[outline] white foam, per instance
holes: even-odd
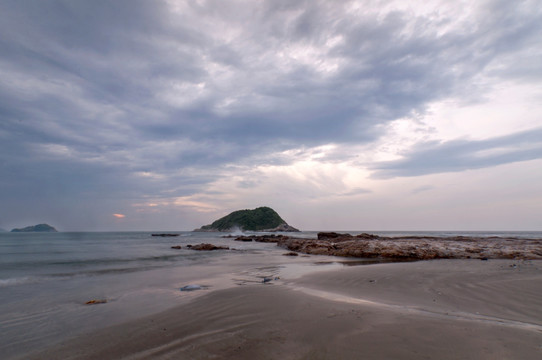
[[[37,278],[33,277],[15,277],[17,278],[0,279],[0,287],[4,287],[11,286],[40,282]]]
[[[232,236],[242,236],[246,234],[238,227],[233,227],[235,228],[230,229],[230,231],[229,235]]]

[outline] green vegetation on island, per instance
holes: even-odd
[[[39,225],[30,226],[22,228],[16,228],[11,230],[11,232],[57,232],[57,230],[53,227],[47,224],[37,224]]]
[[[276,211],[268,207],[261,207],[251,210],[240,210],[230,213],[230,214],[215,221],[212,224],[203,226],[193,231],[229,231],[237,228],[243,231],[290,231],[288,232],[299,231],[286,223],[279,215]]]

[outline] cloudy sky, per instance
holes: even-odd
[[[0,227],[6,229],[46,222],[62,230],[191,230],[237,209],[271,206],[291,225],[307,230],[542,230],[542,7],[539,0],[420,1],[214,0],[121,1],[0,0]]]

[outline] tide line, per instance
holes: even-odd
[[[539,332],[542,332],[542,325],[484,315],[458,311],[441,312],[424,309],[412,306],[388,304],[380,302],[359,298],[349,296],[326,291],[296,286],[291,289],[302,292],[306,294],[328,300],[350,304],[370,306],[397,312],[434,317],[444,319],[478,322],[515,328]]]

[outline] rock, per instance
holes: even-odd
[[[265,235],[243,236],[239,236],[234,240],[237,241],[243,241],[248,242],[252,241],[270,243],[277,243],[277,242],[285,240],[289,238],[288,236],[282,235],[270,234],[272,235]]]
[[[283,256],[298,256],[298,253],[294,252],[287,252],[289,253],[284,253]]]
[[[244,236],[240,236],[236,238],[235,237],[235,241],[250,242],[251,242],[253,241],[252,237]]]
[[[96,299],[88,301],[84,304],[89,305],[102,304],[107,303],[107,300],[105,299]]]
[[[353,238],[360,239],[368,240],[373,239],[377,239],[380,237],[374,234],[362,233],[354,237],[353,235],[347,233],[325,232],[319,232],[317,235],[318,240],[323,240],[334,239],[335,242],[342,241],[352,240]]]
[[[11,230],[11,232],[58,232],[55,228],[47,224],[37,224],[39,225],[30,226],[23,228],[16,228]]]
[[[334,232],[320,232],[317,234],[317,238],[318,240],[329,239],[334,239],[345,236],[349,237],[353,237],[349,234],[342,234]]]
[[[380,237],[376,235],[373,234],[364,233],[356,235],[356,238],[363,239],[377,239]]]
[[[189,248],[193,250],[205,251],[220,250],[229,250],[229,247],[225,246],[219,246],[211,244],[206,243],[202,243],[202,244],[186,246]]]
[[[191,285],[187,285],[183,287],[180,288],[180,291],[192,291],[205,289],[205,287],[200,285],[192,284]]]
[[[180,235],[181,234],[167,233],[158,233],[154,234],[151,234],[151,236],[156,237],[176,237]]]
[[[277,227],[261,230],[263,232],[299,232],[299,230],[285,223],[278,225]]]
[[[177,246],[171,246],[172,249],[181,249],[181,246],[179,245],[175,245]]]
[[[278,239],[277,245],[292,251],[316,255],[325,255],[366,258],[383,258],[399,260],[460,259],[469,259],[473,253],[480,254],[479,258],[483,260],[492,259],[542,259],[542,253],[540,249],[542,245],[542,239],[492,238],[468,238],[464,237],[458,238],[434,237],[378,237],[368,234],[354,237],[348,234],[326,233],[319,233],[318,239],[309,239],[290,237]]]

